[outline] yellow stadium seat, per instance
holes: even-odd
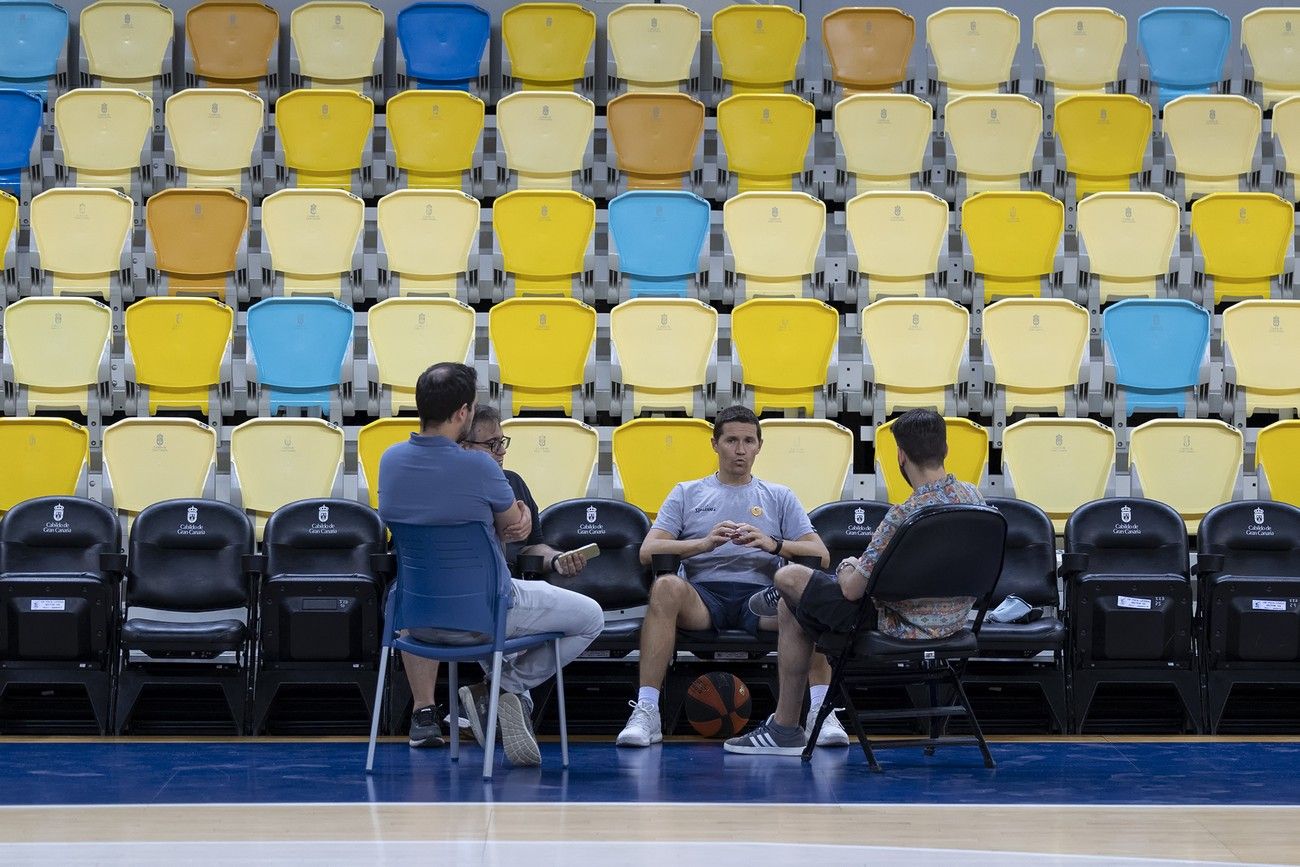
[[[183,186],[209,188],[226,188],[250,197],[261,182],[261,141],[266,105],[258,95],[239,89],[214,89],[192,89],[177,93],[167,99],[165,111],[168,180]]]
[[[1038,103],[1027,97],[1015,94],[971,94],[948,102],[945,126],[951,158],[949,164],[949,187],[958,200],[968,195],[989,190],[1021,190],[1024,176],[1034,177],[1043,128],[1042,110]]]
[[[120,299],[130,289],[131,246],[134,206],[132,200],[117,190],[60,188],[45,191],[32,200],[30,214],[33,249],[29,254],[34,286],[41,294],[66,295],[94,295],[106,301]]]
[[[798,66],[806,35],[806,23],[804,15],[786,6],[737,4],[722,8],[712,17],[711,32],[718,65],[714,80],[714,91],[721,94],[728,85],[732,94],[751,93],[780,93],[802,78]]]
[[[493,306],[488,315],[488,327],[494,362],[499,368],[499,377],[494,377],[504,390],[509,390],[510,414],[517,414],[523,409],[560,409],[567,415],[574,415],[575,405],[580,415],[584,407],[581,401],[575,401],[575,391],[581,399],[587,379],[586,367],[595,342],[596,311],[592,308],[572,298],[513,298]]]
[[[1300,412],[1300,301],[1247,300],[1230,306],[1224,311],[1222,322],[1225,351],[1225,379],[1237,385],[1232,419],[1241,428],[1250,415],[1260,410]]]
[[[17,414],[24,415],[41,409],[78,411],[87,416],[92,427],[98,426],[101,385],[108,383],[108,360],[111,332],[111,311],[93,298],[24,298],[3,310],[4,362],[10,385],[17,388]]]
[[[592,148],[595,108],[592,101],[573,92],[517,92],[501,99],[497,106],[496,121],[504,165],[498,168],[498,184],[522,189],[568,190],[573,189],[590,190],[591,184]]]
[[[856,94],[839,101],[834,107],[833,118],[837,150],[837,187],[845,197],[874,190],[911,190],[915,185],[928,185],[929,170],[926,165],[933,125],[932,108],[924,100],[910,94]]]
[[[856,279],[856,298],[859,306],[887,296],[909,296],[922,297],[933,294],[937,276],[946,270],[946,263],[942,258],[947,239],[949,212],[947,202],[927,192],[866,192],[855,197],[847,203],[845,216],[850,258],[849,277],[851,284]]]
[[[1268,298],[1273,294],[1275,282],[1286,268],[1286,260],[1293,253],[1294,209],[1290,203],[1271,193],[1254,192],[1250,193],[1216,193],[1194,202],[1191,209],[1191,231],[1204,259],[1204,274],[1207,280],[1213,280],[1213,303],[1217,305],[1229,299]]]
[[[213,428],[194,420],[181,418],[138,418],[124,420],[105,428],[103,442],[103,467],[105,498],[118,513],[124,513],[129,520],[152,504],[172,499],[210,497],[213,493],[217,444],[217,437]]]
[[[1055,259],[1064,229],[1064,205],[1059,201],[1042,192],[985,192],[968,198],[962,208],[961,227],[977,279],[975,291],[979,296],[981,282],[983,303],[989,303],[996,297],[1037,297],[1045,294],[1044,287],[1057,269]]]
[[[826,415],[828,411],[825,389],[831,371],[839,330],[839,318],[835,309],[818,300],[801,298],[757,298],[736,306],[731,316],[731,340],[737,365],[732,364],[742,396],[750,391],[755,412],[760,413],[768,409],[803,411],[808,417]]]
[[[136,415],[154,415],[160,409],[197,409],[206,414],[220,418],[220,408],[213,409],[219,385],[230,378],[230,352],[235,315],[231,308],[211,298],[175,298],[158,297],[144,299],[126,308],[125,319],[128,396],[134,398]]]
[[[1255,157],[1259,144],[1262,125],[1262,113],[1258,104],[1242,96],[1228,95],[1192,94],[1175,99],[1166,105],[1163,112],[1162,129],[1167,144],[1165,173],[1167,186],[1176,189],[1175,199],[1185,202],[1197,196],[1215,192],[1237,192],[1257,167]]]
[[[848,475],[852,468],[855,437],[851,431],[835,422],[822,419],[765,419],[760,422],[763,444],[754,464],[754,475],[766,481],[784,485],[792,489],[805,511],[810,511],[819,505],[842,500]]]
[[[361,287],[354,274],[361,270],[361,246],[364,224],[364,201],[350,193],[335,189],[285,189],[268,196],[263,202],[261,210],[263,237],[263,268],[264,294],[295,295],[327,295],[349,304]]]
[[[291,91],[277,101],[274,112],[277,140],[276,158],[278,179],[281,183],[302,188],[336,188],[353,191],[369,196],[372,190],[371,167],[374,106],[369,97],[348,89],[313,88]]]
[[[805,287],[816,282],[821,268],[819,263],[825,232],[825,205],[821,200],[803,193],[785,192],[749,192],[728,199],[723,206],[723,230],[729,257],[725,265],[728,280],[744,280],[743,291],[735,290],[737,299],[765,296],[800,296],[805,294]]]
[[[718,197],[722,198],[749,191],[787,191],[795,189],[795,182],[806,185],[805,175],[815,124],[815,109],[811,103],[790,94],[751,94],[731,96],[718,105],[717,128],[725,153],[718,158]]]
[[[342,0],[315,0],[294,8],[290,20],[291,46],[291,86],[346,88],[371,95],[382,93],[382,47],[385,22],[383,12],[367,3]]]
[[[524,90],[572,90],[580,83],[589,89],[593,76],[591,53],[596,31],[596,15],[577,3],[555,3],[537,2],[518,4],[506,10],[501,17],[501,32],[505,42],[507,64],[503,64],[507,87],[517,80]]]
[[[401,187],[481,191],[483,182],[482,136],[485,112],[483,101],[466,92],[409,90],[395,95],[386,105],[388,181],[394,187]]]
[[[267,518],[281,506],[303,499],[328,498],[340,494],[343,468],[344,434],[341,428],[319,419],[256,418],[242,424],[231,430],[230,447],[232,496],[237,490],[239,504],[252,515],[259,542]]]
[[[707,408],[705,389],[715,376],[718,312],[709,305],[693,299],[663,298],[641,298],[622,302],[610,312],[610,333],[614,354],[615,412],[624,418],[635,417],[645,411],[682,410],[691,415],[706,415]]]
[[[671,93],[680,91],[683,85],[698,91],[698,52],[701,30],[700,14],[682,4],[630,3],[610,11],[606,24],[607,38],[613,61],[610,70],[610,91],[616,91],[618,82],[625,82],[627,92],[648,92]]]
[[[22,501],[43,496],[74,496],[84,492],[89,458],[89,434],[86,428],[63,418],[0,418],[0,452],[6,456],[6,469],[0,476],[0,516]]]
[[[948,471],[957,479],[978,486],[984,481],[988,463],[989,437],[986,429],[965,418],[945,417],[948,452],[945,464]],[[892,420],[878,426],[875,431],[876,497],[884,496],[891,504],[904,502],[911,494],[912,490],[899,470],[897,445],[892,432]]]
[[[825,60],[823,64],[823,94],[833,99],[838,84],[843,97],[865,92],[877,92],[902,87],[910,89],[909,64],[915,37],[916,22],[913,17],[899,9],[890,7],[850,7],[836,9],[822,17],[822,38]]]
[[[415,384],[420,374],[431,365],[444,361],[465,362],[471,358],[475,332],[474,310],[461,302],[446,298],[390,298],[371,308],[367,315],[367,329],[372,403],[379,404],[378,414],[395,415],[405,409],[415,409]]]
[[[587,496],[596,467],[599,448],[599,436],[594,428],[573,419],[516,419],[505,420],[502,424],[503,434],[510,437],[512,441],[505,458],[505,468],[519,473],[527,482],[540,510],[558,502]]]
[[[1031,418],[1006,427],[1002,437],[1002,471],[1009,492],[1040,507],[1049,515],[1058,534],[1063,532],[1066,521],[1074,510],[1084,503],[1104,497],[1110,488],[1114,468],[1116,439],[1113,429],[1089,419],[1051,419]]]
[[[576,276],[580,285],[585,281],[586,260],[595,225],[596,208],[593,200],[572,191],[518,190],[497,198],[492,211],[492,227],[501,258],[498,270],[513,277],[513,288],[516,295],[572,295]]]
[[[877,423],[898,410],[928,406],[949,415],[956,406],[956,389],[967,350],[970,314],[966,309],[946,298],[884,298],[865,307],[861,314],[861,335],[864,346],[863,371],[865,382],[874,385],[872,414]]]
[[[1260,499],[1267,498],[1300,506],[1300,421],[1292,419],[1276,422],[1259,431],[1256,443],[1256,465]]]
[[[1240,481],[1243,458],[1243,434],[1235,428],[1218,420],[1159,419],[1141,425],[1131,430],[1129,462],[1133,494],[1164,502],[1173,507],[1185,520],[1189,534],[1197,533],[1201,518],[1213,507],[1233,499]]]
[[[152,147],[151,136],[154,122],[152,98],[134,90],[114,88],[82,88],[64,93],[54,104],[55,148],[53,156],[57,179],[81,187],[108,187],[120,190],[140,201],[148,194],[144,186],[145,169],[151,163]]]
[[[1087,376],[1083,370],[1090,333],[1090,318],[1087,310],[1071,301],[1061,299],[1013,298],[997,302],[984,309],[983,336],[985,349],[986,381],[992,382],[996,388],[994,412],[995,421],[1018,411],[1054,412],[1059,415],[1078,415],[1077,384]]]
[[[187,87],[241,88],[273,100],[277,94],[278,72],[279,15],[275,9],[265,4],[248,0],[206,0],[190,8],[185,21]]]
[[[1075,200],[1081,200],[1092,193],[1102,191],[1129,191],[1135,178],[1148,170],[1147,161],[1153,120],[1151,106],[1134,96],[1126,94],[1087,94],[1068,97],[1057,104],[1054,127],[1058,148],[1064,159],[1063,169],[1057,168],[1062,187],[1072,179]]]
[[[148,231],[146,250],[147,277],[154,292],[167,295],[204,295],[224,300],[234,306],[237,296],[247,295],[247,233],[250,209],[247,200],[226,189],[171,188],[154,194],[145,205],[145,220]]]
[[[1295,41],[1295,33],[1300,31],[1300,17],[1294,7],[1258,8],[1243,17],[1241,23],[1242,45],[1248,55],[1253,74],[1247,73],[1247,87],[1256,81],[1262,89],[1263,105],[1267,109],[1284,99],[1300,94],[1300,48]]]
[[[935,67],[937,80],[946,87],[948,101],[969,93],[996,93],[1011,77],[1012,65],[1020,39],[1020,22],[1016,16],[1005,10],[993,7],[949,7],[931,14],[926,20],[926,41]]]
[[[405,417],[380,419],[364,426],[357,432],[358,476],[358,497],[368,502],[371,508],[378,508],[378,469],[381,456],[391,445],[409,440],[409,435],[420,431],[419,421],[414,418]]]
[[[1103,192],[1094,194],[1078,203],[1076,218],[1080,249],[1081,280],[1087,279],[1088,305],[1095,311],[1104,303],[1131,297],[1156,298],[1158,285],[1170,274],[1175,282],[1177,266],[1173,258],[1177,255],[1181,210],[1177,203],[1156,192]]]
[[[480,206],[477,200],[459,191],[409,189],[392,192],[378,201],[377,218],[379,239],[378,264],[381,293],[389,296],[434,295],[477,301],[477,245],[480,228]]]
[[[648,418],[629,421],[613,430],[611,441],[616,484],[625,500],[653,517],[676,484],[709,476],[717,471],[717,456],[712,447],[712,425],[701,419]]]
[[[1058,106],[1063,99],[1082,93],[1101,93],[1120,78],[1119,67],[1127,41],[1127,23],[1124,16],[1108,8],[1094,7],[1055,7],[1037,14],[1033,20],[1033,41],[1042,63],[1042,80],[1053,87],[1054,103]]]
[[[110,87],[125,87],[151,94],[157,99],[171,89],[172,69],[170,48],[173,42],[174,24],[173,13],[166,5],[150,0],[101,0],[83,8],[78,22],[81,47],[86,60],[83,76],[84,83]]]

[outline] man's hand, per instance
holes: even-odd
[[[856,570],[862,558],[849,556],[843,559],[837,566],[835,575],[837,579],[842,579],[842,577],[850,574],[850,570]]]
[[[502,529],[501,534],[503,540],[507,542],[518,542],[527,539],[531,532],[532,526],[531,513],[526,504],[516,499],[516,509],[518,513],[516,520]]]
[[[775,540],[751,524],[740,524],[735,528],[733,540],[737,545],[761,550],[768,553],[772,553],[776,546]]]
[[[586,557],[579,553],[575,552],[563,554],[555,558],[554,565],[554,571],[563,577],[571,577],[579,573],[585,568],[586,562]]]
[[[707,551],[712,551],[724,544],[734,541],[734,537],[739,526],[733,521],[724,521],[715,525],[703,541]]]

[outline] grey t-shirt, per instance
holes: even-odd
[[[748,484],[739,486],[725,485],[714,475],[677,484],[664,501],[652,528],[664,531],[678,539],[696,539],[706,537],[715,525],[725,520],[753,525],[772,537],[791,541],[814,531],[811,522],[793,492],[785,486],[752,478]],[[728,542],[711,551],[683,560],[686,578],[694,583],[732,582],[770,585],[783,559],[763,551]]]

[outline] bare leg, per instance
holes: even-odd
[[[830,664],[824,654],[818,652],[813,655],[809,675],[809,681],[811,685],[820,686],[829,686],[831,679],[831,671]]]
[[[658,577],[652,586],[648,610],[641,630],[639,674],[641,687],[661,688],[674,649],[677,629],[700,630],[709,628],[711,620],[708,610],[694,588],[678,575],[666,574]]]
[[[417,709],[435,704],[435,688],[439,667],[439,662],[403,652],[402,657],[407,679],[411,689],[413,698],[413,706]]]
[[[804,694],[807,688],[810,664],[813,654],[813,643],[795,618],[787,602],[783,598],[778,607],[779,632],[778,647],[779,697],[775,715],[776,723],[787,726],[799,726]]]

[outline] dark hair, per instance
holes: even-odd
[[[476,429],[480,426],[498,424],[501,422],[501,415],[497,408],[488,404],[480,404],[476,408],[471,425],[471,431]]]
[[[423,428],[447,422],[463,406],[474,406],[477,381],[474,369],[461,363],[443,362],[429,367],[417,379],[415,390],[418,415]]]
[[[758,418],[753,411],[742,405],[732,405],[721,410],[715,418],[712,437],[715,442],[722,438],[724,425],[729,422],[736,423],[750,424],[754,426],[757,432],[757,438],[761,443],[762,437],[761,428]]]
[[[947,453],[946,426],[943,418],[935,410],[926,408],[907,411],[893,421],[891,429],[898,448],[916,465],[923,468],[941,468]]]

